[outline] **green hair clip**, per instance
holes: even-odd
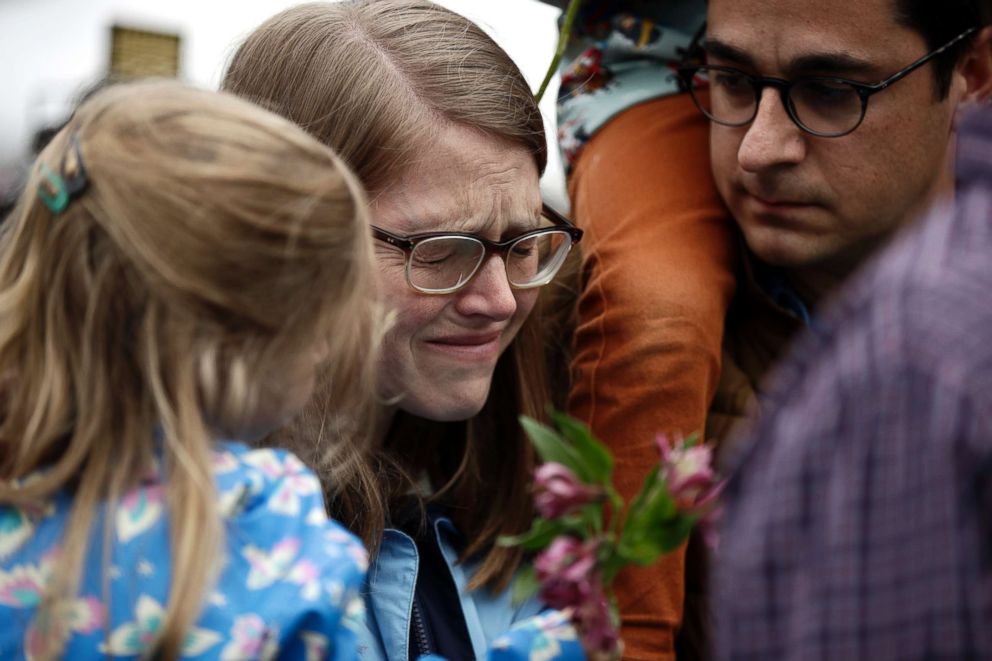
[[[38,194],[43,203],[56,215],[61,213],[68,206],[69,196],[65,183],[62,177],[50,169],[45,163],[40,163],[40,172],[44,179],[38,184]]]
[[[76,197],[83,192],[89,183],[80,148],[78,134],[74,132],[70,138],[70,151],[63,157],[61,169],[62,174],[55,172],[44,163],[40,164],[39,171],[43,178],[38,187],[38,194],[40,198],[53,214],[57,215],[65,211],[72,199]]]

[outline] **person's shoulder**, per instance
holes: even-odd
[[[325,509],[322,486],[317,476],[294,455],[286,450],[271,448],[252,449],[238,443],[224,443],[214,451],[213,465],[218,487],[220,509],[230,528],[236,529],[241,538],[270,542],[279,539],[279,548],[271,547],[270,554],[299,556],[306,547],[314,554],[313,561],[330,560],[338,573],[353,573],[363,575],[367,568],[367,553],[359,539],[337,522],[328,518]]]
[[[228,517],[236,516],[249,511],[265,509],[274,514],[290,516],[310,515],[308,508],[319,506],[319,511],[323,511],[320,481],[317,476],[294,455],[286,450],[274,448],[250,448],[240,443],[226,442],[218,445],[212,452],[212,467],[220,497],[221,512]]]
[[[250,449],[240,444],[224,443],[215,449],[213,460],[222,513],[226,521],[227,556],[224,573],[215,593],[217,614],[236,623],[257,617],[269,624],[278,619],[280,635],[278,649],[290,659],[314,649],[333,650],[337,656],[354,645],[354,631],[361,619],[361,591],[368,565],[367,553],[356,536],[326,516],[320,480],[295,455],[280,449]]]
[[[992,264],[987,251],[992,248],[992,240],[986,236],[983,246],[972,233],[972,220],[966,207],[938,209],[900,237],[880,259],[874,277],[867,280],[863,299],[871,321],[870,330],[881,357],[889,356],[904,361],[910,360],[922,369],[967,373],[975,366],[992,364],[992,343],[987,342],[987,330],[992,323],[992,305],[988,304],[992,280]]]
[[[988,148],[992,145],[992,112],[984,111],[967,114],[961,123],[957,165],[957,190],[953,201],[940,202],[921,218],[911,223],[885,247],[861,284],[863,296],[902,314],[901,322],[920,330],[928,328],[952,337],[963,332],[972,332],[976,325],[987,326],[992,319],[989,291],[992,286],[992,221],[992,157]]]

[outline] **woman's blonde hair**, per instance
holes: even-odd
[[[232,57],[221,87],[288,117],[335,150],[351,166],[373,197],[398,179],[418,151],[429,148],[434,137],[451,124],[465,126],[528,150],[541,173],[547,157],[543,120],[532,93],[516,65],[496,43],[471,21],[427,0],[352,0],[300,5],[273,16],[248,37]],[[521,552],[495,545],[497,536],[526,530],[532,515],[530,486],[534,454],[517,420],[521,414],[544,419],[548,396],[541,315],[535,311],[497,365],[489,399],[480,414],[465,422],[446,423],[424,420],[399,412],[383,446],[328,481],[332,513],[359,534],[374,553],[390,516],[396,514],[401,499],[411,491],[411,478],[426,470],[441,488],[434,496],[444,499],[469,542],[462,557],[484,556],[471,585],[505,588],[520,562]],[[290,434],[300,439],[321,437],[305,423]],[[320,402],[307,415],[320,420]]]
[[[211,440],[218,433],[239,434],[263,411],[279,411],[280,373],[326,338],[331,362],[325,387],[340,406],[372,400],[374,378],[369,339],[377,332],[377,313],[370,301],[375,276],[364,201],[359,184],[330,150],[287,121],[235,97],[162,81],[110,87],[86,102],[40,156],[27,186],[0,239],[0,505],[25,506],[69,488],[74,500],[58,564],[35,620],[48,644],[45,656],[58,657],[66,638],[64,603],[76,593],[96,508],[105,500],[110,508],[158,461],[161,467],[171,522],[171,596],[154,652],[174,659],[219,566],[222,532],[211,467]],[[50,187],[49,172],[64,173],[78,146],[89,186],[59,214],[39,198]]]

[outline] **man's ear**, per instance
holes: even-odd
[[[961,101],[965,103],[972,102],[986,102],[992,98],[992,26],[986,26],[979,31],[972,41],[968,50],[962,57],[956,68],[956,73],[962,77],[965,85],[964,92]]]

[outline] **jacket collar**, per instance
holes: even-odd
[[[368,579],[369,591],[367,603],[372,615],[370,625],[377,627],[388,661],[406,661],[409,657],[409,635],[416,582],[419,569],[419,556],[414,539],[398,529],[386,528],[378,555],[369,568]],[[467,589],[470,573],[464,564],[458,562],[458,553],[454,543],[460,534],[450,519],[443,516],[431,516],[431,523],[441,550],[460,596],[460,601],[473,649],[478,658],[484,658],[487,645],[477,606]]]

